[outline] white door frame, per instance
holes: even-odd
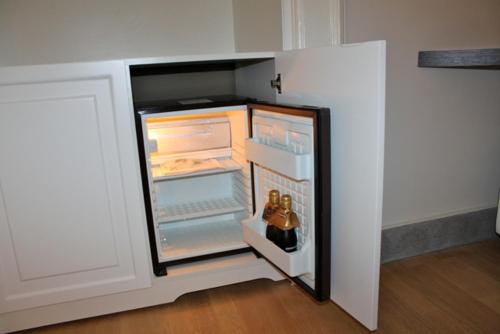
[[[282,23],[283,45],[283,50],[300,49],[313,46],[308,44],[306,36],[306,31],[307,27],[304,18],[305,7],[308,3],[307,0],[281,0],[282,10]],[[330,45],[337,45],[343,43],[344,0],[321,0],[329,3],[329,15],[330,17],[328,29],[325,33],[329,34]]]

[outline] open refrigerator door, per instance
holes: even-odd
[[[330,185],[329,114],[328,110],[308,107],[288,107],[261,104],[248,106],[252,121],[252,136],[246,142],[246,155],[248,160],[253,162],[256,211],[252,217],[242,222],[244,239],[249,244],[263,256],[317,299],[324,300],[329,298],[330,266],[330,216],[329,205],[324,206],[325,201],[329,201]],[[267,223],[262,216],[265,203],[271,190],[277,190],[281,194],[291,196],[292,208],[300,224],[295,229],[297,241],[296,251],[288,252],[279,247],[277,243],[266,236]]]

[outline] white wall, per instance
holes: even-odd
[[[236,50],[240,52],[251,51],[273,51],[282,49],[281,5],[281,0],[233,0],[234,26],[235,44]]]
[[[485,70],[425,69],[416,67],[418,50],[500,47],[500,0],[416,0],[412,1],[390,0],[367,1],[363,0],[347,0],[345,4],[345,42],[357,42],[378,39],[387,39],[387,79],[386,150],[384,194],[384,226],[387,227],[480,208],[495,206],[500,182],[500,71]]]
[[[27,64],[64,62],[167,55],[234,52],[234,40],[232,0],[59,0],[0,0],[0,66]]]
[[[354,42],[379,39],[388,40],[387,106],[384,217],[385,227],[483,207],[494,206],[500,181],[500,71],[421,69],[416,67],[418,49],[500,47],[500,4],[498,0],[455,1],[439,0],[400,1],[396,0],[346,0],[345,5],[345,42]],[[213,0],[0,0],[0,66],[150,56],[225,52],[276,49],[281,41],[279,0]]]

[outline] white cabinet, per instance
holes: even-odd
[[[2,68],[0,74],[0,313],[147,287],[151,284],[150,261],[148,256],[143,207],[139,189],[140,185],[125,67],[122,61],[92,63]]]

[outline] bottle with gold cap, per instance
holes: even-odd
[[[297,250],[297,240],[296,229],[300,224],[299,220],[295,212],[293,212],[292,205],[292,199],[290,195],[282,195],[280,202],[280,207],[268,220],[269,223],[276,228],[274,243],[286,252],[292,252]]]
[[[271,190],[269,193],[269,197],[268,201],[265,205],[262,216],[263,220],[267,222],[266,233],[266,238],[274,242],[275,235],[276,233],[276,229],[273,225],[269,223],[269,218],[279,209],[280,205],[280,194],[278,190]]]

